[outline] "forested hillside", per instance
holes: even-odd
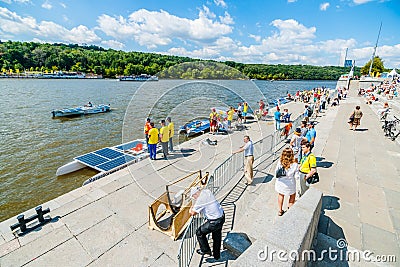
[[[64,71],[76,71],[88,73],[102,74],[106,78],[115,78],[116,76],[146,73],[152,75],[157,74],[162,78],[166,78],[203,79],[239,78],[236,72],[227,68],[222,70],[215,61],[206,61],[197,59],[152,53],[132,52],[117,51],[112,49],[106,49],[95,46],[81,46],[74,44],[54,44],[27,42],[0,41],[0,65],[2,73],[21,73],[25,71],[39,71],[43,72]],[[227,61],[222,63],[239,71],[248,77],[254,79],[272,79],[279,80],[292,79],[315,80],[335,80],[350,70],[342,67],[332,66],[288,65],[246,64]],[[200,70],[178,65],[186,62],[202,62]],[[357,68],[354,75],[359,75],[359,68]],[[214,64],[206,64],[209,62]]]

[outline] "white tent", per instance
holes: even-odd
[[[398,75],[398,74],[394,68],[388,75],[388,77],[393,77]]]

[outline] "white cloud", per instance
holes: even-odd
[[[353,0],[353,3],[357,5],[359,5],[367,3],[372,1],[374,0]]]
[[[250,34],[249,33],[249,37],[253,39],[257,42],[260,42],[261,40],[261,36]]]
[[[106,41],[101,41],[101,43],[103,46],[117,50],[123,50],[121,49],[125,48],[125,44],[122,43],[118,41],[114,40],[104,40]]]
[[[64,9],[67,8],[67,5],[64,3],[61,2],[59,3]]]
[[[0,1],[4,2],[8,4],[11,4],[12,2],[23,3],[28,3],[31,1],[29,0],[0,0]]]
[[[324,2],[326,3],[322,3],[320,6],[320,10],[324,11],[328,10],[327,9],[330,5],[330,3],[328,2]]]
[[[232,18],[229,13],[225,11],[224,16],[219,16],[219,20],[220,18],[221,23],[225,24],[230,25],[234,24],[234,22]]]
[[[172,48],[168,50],[168,53],[172,55],[177,55],[190,57],[194,58],[211,59],[212,59],[220,55],[220,52],[214,49],[207,47],[202,48],[196,50],[188,51],[184,48],[181,47],[177,48]]]
[[[50,2],[49,1],[45,1],[41,6],[43,6],[41,7],[49,10],[52,9],[52,6]]]
[[[62,26],[53,22],[47,21],[42,21],[38,22],[34,17],[22,17],[6,8],[0,8],[0,30],[9,34],[18,35],[23,34],[35,36],[39,39],[45,40],[49,42],[57,42],[90,43],[100,41],[100,38],[95,34],[93,30],[88,29],[86,26],[80,25],[69,30]]]
[[[220,7],[226,8],[227,6],[227,4],[222,0],[214,0],[214,3],[218,6],[222,6]]]
[[[288,0],[288,3],[292,3],[298,1],[296,0]]]
[[[121,16],[117,17],[113,17],[104,14],[98,17],[99,29],[107,35],[119,40],[126,39],[133,39],[141,45],[150,48],[154,48],[163,45],[167,45],[173,42],[174,39],[207,43],[210,43],[225,35],[230,34],[233,30],[230,25],[233,21],[227,12],[221,21],[215,20],[215,14],[210,11],[206,6],[199,10],[198,18],[191,20],[192,19],[183,18],[172,15],[165,11],[150,11],[143,9],[138,10],[129,15],[127,19]]]

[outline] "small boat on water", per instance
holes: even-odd
[[[111,109],[110,105],[107,105],[102,104],[94,106],[92,105],[88,105],[72,108],[68,108],[64,109],[54,110],[51,112],[53,117],[70,117],[84,115],[88,115],[92,114],[103,113],[111,111]]]
[[[182,126],[180,126],[179,130],[179,134],[184,134],[189,137],[190,137],[205,133],[210,131],[210,124],[209,120],[205,119],[203,120],[198,120],[192,121]],[[219,123],[218,133],[227,134],[227,130],[226,129],[222,123]]]
[[[63,175],[77,171],[86,167],[89,167],[100,172],[83,183],[85,184],[96,180],[108,174],[144,159],[148,157],[146,139],[138,139],[112,147],[107,147],[72,158],[74,160],[58,168],[56,172],[57,176]],[[157,147],[157,151],[160,151],[161,147]]]
[[[141,82],[148,81],[158,81],[158,78],[159,77],[146,74],[142,74],[138,75],[122,76],[119,79],[119,81],[137,81]]]

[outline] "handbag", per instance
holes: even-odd
[[[349,123],[352,123],[354,120],[354,112],[349,118]]]
[[[281,166],[276,172],[276,178],[279,178],[283,176],[286,176],[286,170]]]
[[[312,176],[306,179],[306,182],[309,184],[314,184],[319,182],[319,176],[318,172],[315,172]],[[311,165],[310,168],[311,170]]]
[[[319,182],[319,175],[316,171],[312,176],[306,179],[307,183],[310,184],[314,184]]]

